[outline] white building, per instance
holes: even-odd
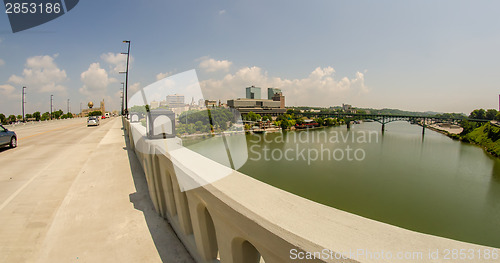
[[[166,99],[167,99],[167,103],[168,107],[173,108],[184,107],[185,105],[185,100],[184,95],[175,94],[173,95],[168,95]]]

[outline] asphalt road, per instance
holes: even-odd
[[[127,151],[120,118],[101,120],[101,125],[96,127],[86,127],[86,119],[63,120],[11,127],[8,129],[16,131],[18,138],[18,147],[14,149],[0,148],[0,262],[71,262],[75,261],[92,262],[128,262],[145,261],[191,262],[190,258],[167,224],[152,211],[152,205],[144,189],[143,175],[134,156]]]

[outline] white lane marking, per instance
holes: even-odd
[[[46,166],[41,171],[31,178],[22,186],[7,198],[0,206],[0,211],[8,205],[19,193],[23,190],[34,180],[41,174],[55,163],[61,160],[59,158],[55,158],[54,161],[53,161]],[[98,145],[101,143],[97,144]]]
[[[44,169],[37,174],[31,178],[21,187],[6,199],[0,206],[0,211],[5,207],[25,188],[44,171],[49,167],[47,165]],[[49,164],[49,166],[56,162],[55,161],[59,161],[57,157],[55,160]]]

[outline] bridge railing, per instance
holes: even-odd
[[[441,254],[446,249],[457,249],[492,250],[490,248],[414,232],[365,218],[313,202],[263,183],[236,171],[218,181],[184,192],[179,182],[179,171],[191,173],[201,161],[204,168],[209,170],[230,169],[187,149],[183,159],[174,160],[165,147],[173,147],[180,146],[180,139],[149,140],[145,137],[146,131],[140,124],[130,123],[123,119],[130,150],[134,151],[144,170],[150,196],[157,213],[168,221],[188,250],[197,262],[329,262],[450,262],[441,257],[429,261],[428,252],[438,250]],[[317,259],[303,260],[300,256],[307,256],[306,252],[315,253]],[[387,259],[390,252],[394,258],[399,252],[409,257],[402,259]],[[496,262],[482,258],[470,262]],[[387,258],[376,258],[383,254]]]

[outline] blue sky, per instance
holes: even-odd
[[[21,111],[21,87],[27,85],[27,112],[48,111],[50,107],[50,94],[54,94],[55,108],[66,110],[66,100],[70,99],[73,112],[79,111],[80,103],[105,99],[108,109],[119,109],[119,92],[124,76],[116,72],[123,69],[125,45],[121,41],[127,39],[132,41],[131,54],[133,58],[130,71],[129,87],[133,92],[156,81],[161,77],[196,69],[205,98],[224,100],[244,96],[244,88],[251,85],[282,88],[288,105],[306,105],[329,106],[347,103],[360,107],[397,108],[408,110],[467,113],[476,108],[498,108],[500,57],[500,2],[492,1],[169,1],[154,0],[134,1],[82,1],[67,14],[40,26],[13,34],[4,10],[0,13],[0,113],[18,115]]]

